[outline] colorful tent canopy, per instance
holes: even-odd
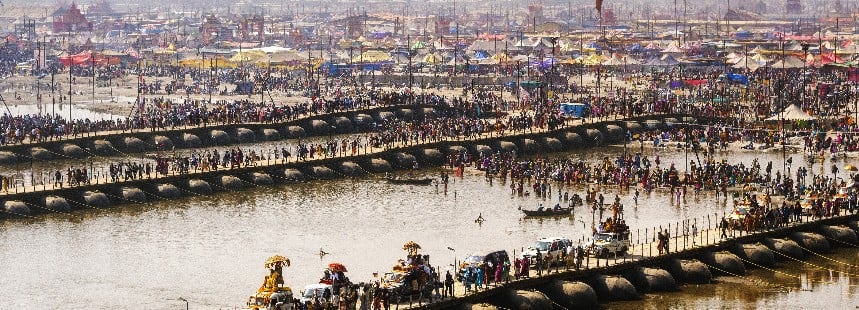
[[[386,52],[379,50],[368,50],[355,57],[351,58],[353,63],[375,63],[392,62],[393,60],[390,54]]]
[[[250,51],[245,51],[237,53],[232,57],[229,60],[233,62],[253,62],[258,60],[266,56],[266,53],[261,50],[248,50]]]
[[[510,61],[511,59],[508,55],[502,52],[503,53],[497,53],[491,57],[494,60],[499,63],[505,63]]]
[[[65,66],[80,65],[87,66],[94,65],[98,66],[111,65],[115,65],[120,63],[120,56],[112,56],[101,53],[94,53],[90,51],[86,51],[79,54],[59,57],[60,63]]]

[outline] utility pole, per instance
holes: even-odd
[[[56,102],[55,93],[55,69],[51,68],[51,88],[52,108],[52,117],[55,117],[55,106]]]
[[[456,27],[455,37],[454,48],[454,58],[453,75],[455,78],[457,71],[457,63],[459,36],[459,24],[457,20]]]
[[[70,60],[69,71],[69,92],[68,90],[69,98],[69,117],[68,122],[72,123],[72,88],[73,84],[72,79],[73,79],[72,74],[72,69],[74,65],[74,64],[73,60]]]
[[[683,28],[685,32],[683,36],[684,40],[683,42],[686,43],[688,40],[687,36],[689,35],[689,28],[687,12],[687,0],[683,0],[684,28]]]
[[[91,93],[92,99],[92,104],[95,104],[95,91],[96,73],[94,61],[95,53],[94,55],[94,50],[90,50],[90,59],[92,78],[92,95]]]
[[[679,35],[679,20],[677,4],[677,0],[674,0],[674,11],[675,27],[675,31],[674,35],[677,39],[677,44],[679,49],[681,43],[680,42],[681,39]]]
[[[407,50],[408,64],[409,84],[409,85],[410,92],[413,86],[412,64],[411,44],[410,41],[410,34],[407,34]]]

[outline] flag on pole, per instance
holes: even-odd
[[[599,15],[601,15],[602,6],[603,0],[595,0],[595,5],[597,12],[598,10]]]

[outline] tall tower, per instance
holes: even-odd
[[[531,2],[528,8],[528,20],[526,24],[531,24],[532,28],[536,28],[536,25],[544,23],[544,14],[542,2],[539,2]]]
[[[798,14],[802,13],[803,8],[801,2],[800,4],[800,0],[786,0],[785,3],[785,10],[787,14]]]

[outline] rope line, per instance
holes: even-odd
[[[814,255],[825,259],[836,263],[855,268],[859,268],[859,266],[839,261],[825,256],[812,251],[804,247],[798,243],[797,242],[797,246],[806,251]]]
[[[554,306],[563,310],[567,310],[569,309],[559,304],[550,298],[548,298],[550,301]]]
[[[142,188],[137,188],[147,195],[153,196],[159,199],[164,200],[172,200],[170,199],[157,194],[143,190]],[[177,186],[176,188],[178,188]]]
[[[7,210],[6,211],[4,207],[3,209],[0,209],[2,212],[14,215],[32,219],[40,219],[37,217],[25,214],[12,212]]]
[[[238,192],[238,190],[230,189],[220,185],[216,184],[213,184],[216,182],[206,182],[210,184],[210,186],[214,186],[222,189],[229,192]],[[230,175],[231,176],[235,177],[236,176]],[[240,177],[239,179],[241,180]],[[238,178],[237,176],[236,178]]]
[[[772,251],[772,252],[782,256],[790,259],[794,261],[808,265],[824,270],[832,271],[836,272],[840,272],[852,277],[859,277],[859,274],[855,274],[851,273],[841,270],[837,270],[830,268],[825,267],[815,264],[797,259],[788,255],[782,253],[778,251]]]
[[[147,201],[139,201],[137,200],[124,197],[121,197],[114,195],[106,193],[103,193],[107,196],[113,197],[119,199],[120,199],[134,203],[142,204],[155,207],[154,206],[153,204]]]
[[[762,269],[768,270],[772,272],[788,276],[799,279],[801,279],[801,277],[796,275],[790,274],[783,272],[767,267],[761,265],[745,259],[739,256],[736,256],[742,261]]]
[[[111,142],[110,144],[106,144],[112,149],[128,158],[135,158],[128,154],[121,151],[114,146],[113,145]]]
[[[201,197],[207,197],[210,195],[206,195],[191,191],[178,186],[176,186],[179,190],[195,195]],[[208,185],[208,182],[207,183]]]
[[[750,282],[755,283],[762,285],[789,291],[792,289],[778,284],[768,282],[758,279],[733,273],[711,265],[701,262],[708,267],[729,275],[743,279]]]
[[[308,181],[306,180],[299,180],[290,178],[286,178],[286,177],[273,174],[269,175],[273,177],[273,178],[277,178],[283,180],[287,182],[292,182],[305,183]],[[302,175],[304,175],[303,172]]]
[[[29,202],[24,202],[26,205],[35,207],[41,209],[56,213],[65,215],[69,216],[73,215],[71,213],[54,210],[50,208],[44,207],[35,204],[27,203]]]
[[[844,241],[829,237],[830,236],[823,236],[827,239],[853,247],[859,247],[859,245]]]
[[[233,176],[235,177],[241,181],[241,182],[252,185],[252,186],[260,188],[264,188],[265,186],[257,184],[256,183],[244,180],[237,176]],[[250,174],[252,175],[255,173],[253,172]],[[267,173],[266,175],[268,175]]]
[[[65,199],[68,201],[78,205],[94,209],[99,211],[103,212],[107,211],[105,209],[96,207],[89,204],[79,202],[69,199]]]

